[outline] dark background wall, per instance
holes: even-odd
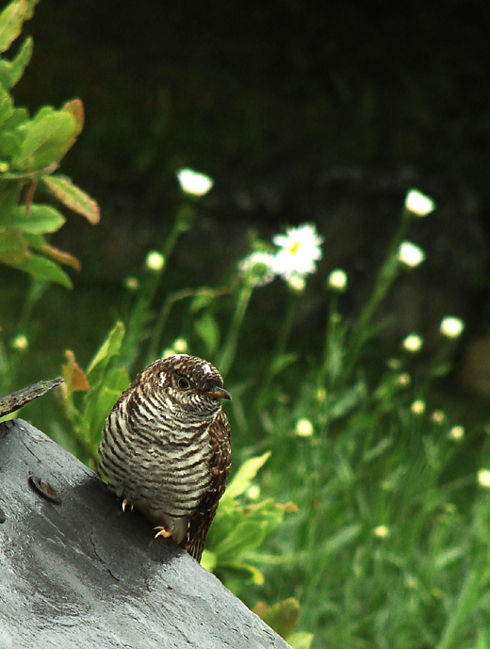
[[[165,232],[178,199],[174,170],[183,164],[208,172],[217,182],[175,263],[180,280],[202,282],[203,267],[210,282],[226,273],[247,250],[246,233],[253,228],[266,239],[282,225],[314,220],[325,238],[324,259],[315,286],[333,266],[345,266],[351,278],[350,308],[354,311],[364,299],[398,216],[406,190],[415,185],[436,199],[439,210],[416,228],[411,238],[427,251],[427,261],[417,274],[403,279],[387,309],[398,314],[393,333],[402,335],[414,327],[430,335],[442,315],[453,312],[466,320],[469,339],[483,339],[489,332],[489,115],[488,52],[489,4],[481,2],[342,3],[284,2],[247,3],[85,2],[41,0],[27,29],[35,39],[34,58],[16,92],[17,101],[33,110],[46,102],[57,105],[74,96],[83,98],[87,122],[80,140],[63,163],[63,169],[101,202],[102,224],[93,230],[73,217],[55,241],[80,256],[85,269],[77,280],[78,291],[98,289],[105,306],[100,329],[105,330],[113,314],[107,305],[119,303],[121,277],[133,273],[158,233]],[[304,313],[304,324],[314,330],[323,315],[314,295]],[[205,238],[208,257],[193,254]]]

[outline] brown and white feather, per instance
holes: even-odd
[[[116,402],[107,420],[99,452],[99,471],[107,480],[109,489],[139,509],[156,525],[164,527],[176,542],[180,544],[199,561],[210,525],[225,487],[230,468],[230,427],[226,416],[221,409],[222,398],[231,398],[223,388],[222,378],[212,365],[201,359],[185,355],[175,355],[155,362],[146,368]],[[187,382],[191,387],[184,389],[179,386]]]

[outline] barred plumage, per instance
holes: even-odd
[[[200,562],[206,537],[220,498],[224,491],[230,468],[230,429],[226,415],[221,410],[221,400],[232,398],[225,389],[219,372],[209,362],[183,354],[179,354],[155,361],[143,371],[117,401],[108,417],[99,451],[99,471],[107,480],[109,489],[123,499],[123,510],[128,503],[143,512],[159,529],[157,536],[171,537]]]

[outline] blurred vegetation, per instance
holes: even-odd
[[[42,56],[24,71],[33,45],[28,38],[0,68],[5,119],[0,121],[0,235],[10,244],[0,249],[10,267],[1,268],[0,385],[3,393],[62,370],[67,386],[57,402],[50,396],[21,413],[92,466],[104,419],[120,392],[146,363],[165,353],[186,351],[210,359],[223,373],[232,401],[233,475],[210,532],[203,562],[297,649],[312,647],[448,649],[486,648],[490,634],[488,527],[490,523],[490,418],[487,401],[461,394],[454,379],[460,338],[438,324],[444,314],[473,315],[463,335],[487,334],[484,315],[489,313],[485,247],[479,215],[488,187],[478,150],[471,157],[461,143],[482,136],[486,121],[464,119],[455,86],[463,71],[481,77],[474,20],[450,23],[464,37],[447,44],[452,32],[435,31],[435,16],[424,5],[407,18],[363,23],[360,9],[331,9],[335,27],[327,39],[319,21],[296,3],[222,15],[217,19],[184,7],[170,12],[152,4],[153,21],[145,11],[107,8],[91,1],[79,12],[68,3],[42,3],[36,8]],[[59,267],[42,276],[31,271],[29,258],[60,262],[76,259],[52,247],[51,236],[65,221],[58,209],[36,200],[57,200],[96,223],[98,206],[65,176],[52,175],[81,130],[81,102],[64,98],[81,95],[89,117],[82,139],[62,165],[98,195],[105,216],[95,230],[70,220],[55,237],[85,264],[74,281]],[[434,186],[439,210],[422,219],[403,204],[403,194],[421,175],[426,192]],[[176,182],[174,173],[185,164],[202,166],[216,181],[210,194],[198,196]],[[10,4],[9,38],[0,41],[5,52],[37,3],[19,0]],[[10,87],[25,73],[15,99],[63,104],[60,110],[43,107],[33,115],[14,105]],[[402,259],[400,244],[410,236],[428,252],[423,265]],[[310,243],[293,241],[305,227],[291,228],[278,240],[279,221],[312,222]],[[444,219],[455,195],[470,221]],[[360,203],[342,204],[339,194],[358,187],[365,184]],[[439,242],[475,242],[463,259]],[[476,110],[481,96],[470,86],[464,96],[465,110]],[[233,49],[233,25],[243,18],[241,42],[251,46]],[[84,34],[84,48],[68,43],[69,26]],[[198,36],[211,23],[219,52]],[[444,277],[438,294],[432,292],[437,257]],[[381,169],[396,165],[396,174],[358,172],[369,164]],[[370,234],[369,256],[358,255],[364,230]],[[279,253],[289,253],[287,270],[276,267]],[[323,188],[334,188],[336,209],[326,216],[331,194]],[[465,68],[460,55],[466,44],[473,55]],[[314,168],[326,177],[310,191]],[[22,257],[11,257],[13,242],[21,243]],[[131,47],[120,47],[132,23]],[[309,272],[293,264],[311,261]],[[275,39],[268,39],[270,25],[276,25]],[[60,137],[59,119],[69,126]],[[466,7],[453,5],[461,19]],[[314,61],[331,61],[327,70]]]

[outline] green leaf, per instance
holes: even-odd
[[[276,375],[290,365],[296,361],[298,357],[298,353],[286,353],[280,355],[273,360],[270,370],[272,375]]]
[[[289,637],[299,623],[301,611],[299,602],[294,598],[288,598],[269,607],[260,601],[253,609],[256,614],[282,637],[285,638]]]
[[[82,190],[72,183],[69,178],[62,176],[43,176],[42,180],[52,194],[61,202],[70,209],[86,218],[92,224],[97,224],[100,219],[100,211],[97,202]]]
[[[344,416],[358,405],[365,396],[365,387],[364,382],[360,381],[352,387],[348,389],[341,395],[337,395],[335,400],[330,409],[329,416],[333,419],[337,419]]]
[[[217,348],[219,340],[219,329],[215,319],[208,311],[203,316],[194,322],[194,327],[197,333],[204,343],[206,347],[206,351],[209,355],[213,355]]]
[[[208,550],[204,549],[201,560],[201,566],[210,572],[212,572],[215,570],[217,563],[217,558],[215,553]]]
[[[0,59],[0,84],[5,88],[12,88],[20,79],[32,56],[33,44],[32,38],[28,37],[23,43],[15,57],[10,62],[6,59]]]
[[[94,446],[98,446],[105,421],[111,410],[114,404],[129,384],[129,378],[126,370],[122,367],[115,367],[107,372],[102,385],[90,390],[86,397],[86,406],[83,415],[83,425],[86,438],[89,444]]]
[[[234,565],[236,558],[247,549],[255,548],[260,545],[266,536],[264,532],[262,521],[243,519],[239,520],[227,536],[220,541],[213,550],[218,556],[219,564]]]
[[[21,188],[19,183],[9,182],[0,182],[0,228],[4,227],[8,220],[10,211],[14,210],[17,206],[20,194]]]
[[[18,268],[25,264],[29,256],[27,245],[20,232],[13,230],[9,230],[4,232],[0,232],[0,261],[8,265]]]
[[[270,498],[256,505],[244,506],[234,508],[220,505],[216,519],[213,524],[211,541],[208,545],[218,556],[219,565],[234,566],[238,558],[245,552],[258,547],[268,535],[274,531],[283,521],[285,513],[285,508],[277,504]]]
[[[232,567],[234,571],[239,571],[244,573],[244,577],[251,580],[254,585],[261,586],[264,584],[265,580],[263,573],[256,567],[249,563],[245,563],[241,561],[233,562]]]
[[[55,263],[49,259],[35,254],[30,254],[27,260],[20,268],[30,274],[36,279],[58,283],[67,288],[72,288],[73,284],[71,278]]]
[[[322,554],[326,557],[330,555],[336,556],[347,545],[357,538],[361,531],[361,523],[354,523],[342,529],[328,538],[324,544],[322,550]]]
[[[124,324],[119,320],[111,330],[93,358],[87,370],[87,379],[92,386],[100,380],[110,359],[119,353],[125,332]]]
[[[196,313],[201,310],[208,307],[212,303],[214,296],[210,293],[202,293],[195,296],[191,302],[190,309],[190,313]]]
[[[23,22],[31,18],[36,4],[39,0],[14,0],[7,5],[0,14],[0,52],[6,51],[10,45],[21,33]]]
[[[14,108],[13,99],[7,91],[0,87],[0,126],[12,115]]]
[[[63,110],[57,111],[50,107],[43,107],[32,120],[23,126],[24,137],[19,154],[12,161],[12,166],[17,169],[30,171],[44,167],[59,160],[73,144],[78,127],[74,117],[69,113]]]
[[[298,632],[287,636],[286,641],[295,649],[310,649],[314,638],[314,634],[307,632]]]
[[[271,452],[269,451],[260,456],[251,458],[243,463],[239,468],[237,472],[227,488],[223,498],[231,499],[241,495],[246,491],[254,479],[257,473],[263,466],[270,456]]]
[[[3,225],[9,227],[18,228],[20,231],[33,234],[42,234],[54,232],[58,230],[65,223],[65,219],[59,211],[47,205],[32,204],[29,214],[24,205],[16,207],[6,215]]]
[[[0,133],[0,158],[3,161],[8,161],[13,157],[17,155],[20,150],[22,139],[19,134],[14,131],[8,131],[4,129]]]

